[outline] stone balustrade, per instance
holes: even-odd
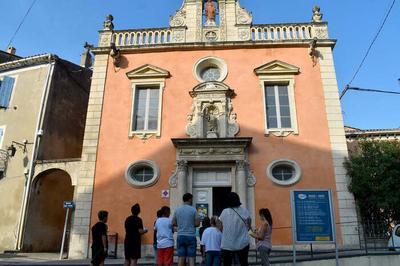
[[[313,24],[280,24],[276,25],[270,24],[266,24],[264,25],[253,25],[251,28],[251,39],[254,41],[269,41],[298,40],[303,40],[312,39],[318,36],[314,36]]]
[[[243,28],[241,29],[238,40],[228,40],[226,41],[245,42],[253,41],[256,42],[269,42],[298,41],[317,39],[329,39],[327,27],[327,23],[323,22],[318,23],[311,23],[275,24],[263,24],[249,25],[247,29]],[[187,29],[183,27],[177,28],[172,27],[168,28],[157,28],[149,29],[127,30],[103,31],[101,33],[99,47],[109,47],[112,41],[117,47],[161,45],[179,43],[185,43]],[[217,39],[210,42],[218,42],[221,41]]]
[[[150,45],[167,44],[172,42],[172,30],[168,28],[160,28],[156,29],[135,30],[125,31],[114,31],[113,38],[115,42],[116,46],[120,46],[143,45]]]

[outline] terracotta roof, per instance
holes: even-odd
[[[345,127],[345,131],[346,137],[354,137],[358,136],[362,137],[373,136],[383,136],[381,137],[390,136],[400,136],[400,128],[382,129],[360,129],[352,127],[346,126]]]
[[[27,57],[20,59],[8,62],[2,63],[0,65],[0,72],[8,71],[9,70],[19,68],[32,66],[40,64],[48,63],[56,61],[59,58],[55,55],[51,54],[41,54],[43,55],[38,55]]]
[[[22,57],[0,50],[0,63],[8,62],[11,61],[21,59]]]

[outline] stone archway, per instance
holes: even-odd
[[[26,227],[23,242],[23,250],[29,252],[56,252],[60,251],[61,243],[66,211],[63,207],[63,201],[72,201],[74,189],[72,185],[70,175],[65,171],[58,169],[49,169],[37,175],[33,182],[29,201]]]

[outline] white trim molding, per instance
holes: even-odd
[[[268,176],[270,180],[279,185],[283,186],[287,186],[292,185],[296,183],[300,180],[302,173],[301,169],[298,163],[292,160],[286,159],[280,159],[272,162],[268,165],[267,170],[267,176]],[[284,181],[283,180],[279,180],[273,176],[273,168],[280,165],[287,165],[293,167],[294,171],[295,172],[293,177],[288,180]]]
[[[264,110],[264,121],[265,125],[264,132],[267,137],[271,133],[276,136],[283,137],[290,135],[291,133],[295,134],[299,134],[297,119],[296,105],[295,98],[295,75],[299,74],[300,72],[299,68],[297,67],[278,60],[273,61],[259,67],[254,70],[255,74],[259,77],[261,90],[262,90],[262,98]],[[266,85],[283,85],[287,86],[288,90],[290,110],[291,124],[291,128],[269,128],[267,120],[267,111],[265,89]]]
[[[132,84],[132,103],[130,120],[129,127],[129,132],[128,134],[129,138],[137,137],[141,139],[147,139],[153,136],[160,137],[161,135],[162,115],[162,111],[163,93],[165,86],[165,79],[170,77],[170,73],[166,70],[152,65],[146,64],[127,73],[127,77],[131,80]],[[158,101],[159,99],[158,108],[158,121],[156,130],[139,130],[137,131],[133,130],[133,124],[135,104],[137,100],[135,98],[136,94],[136,90],[143,87],[156,88],[159,90]]]
[[[153,185],[159,180],[160,174],[160,170],[156,163],[154,161],[146,160],[140,160],[138,161],[132,162],[127,168],[125,172],[125,178],[129,185],[130,185],[136,188],[145,188],[149,187]],[[152,168],[153,172],[153,177],[148,181],[144,182],[140,182],[134,179],[131,172],[141,167],[148,167]]]

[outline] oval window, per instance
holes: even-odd
[[[301,176],[301,169],[299,165],[295,162],[290,160],[284,159],[280,160],[278,160],[271,163],[267,168],[267,176],[275,183],[281,185],[291,185],[299,181],[299,180]]]
[[[126,170],[125,175],[127,182],[131,185],[135,187],[147,187],[152,185],[158,181],[159,177],[159,168],[153,161],[143,160],[141,161],[137,161],[130,164]]]

